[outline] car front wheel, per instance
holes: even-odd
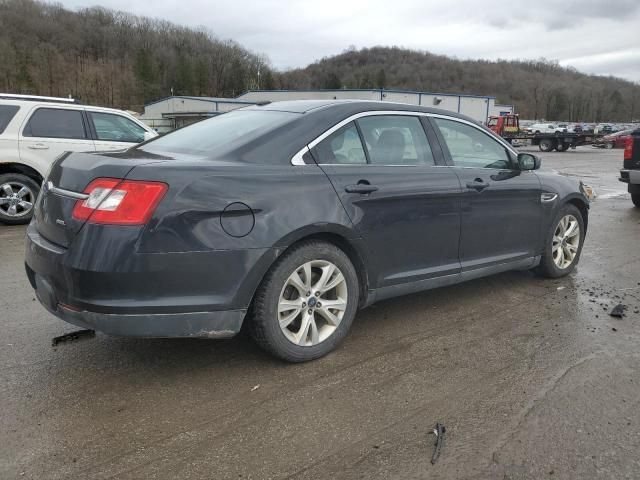
[[[255,295],[249,321],[251,335],[264,350],[284,360],[292,362],[303,362],[323,356],[335,348],[345,337],[355,316],[359,299],[359,291],[357,275],[354,267],[346,254],[333,244],[320,241],[307,241],[299,244],[283,255],[269,271]]]
[[[536,270],[543,276],[554,278],[565,276],[574,270],[579,260],[585,234],[584,222],[581,214],[577,207],[571,204],[567,204],[562,207],[555,218],[551,229],[547,236],[544,249],[540,263]]]

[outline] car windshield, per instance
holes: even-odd
[[[159,155],[177,153],[201,156],[208,156],[215,152],[228,147],[238,140],[248,141],[274,129],[296,118],[298,114],[287,112],[265,110],[261,111],[253,110],[239,110],[220,115],[177,130],[137,147],[138,150]]]

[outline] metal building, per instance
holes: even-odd
[[[193,122],[238,108],[264,101],[273,101],[312,99],[352,99],[386,101],[433,107],[461,113],[473,118],[480,122],[486,122],[489,116],[511,113],[515,110],[512,105],[500,105],[495,103],[495,97],[474,95],[379,89],[338,89],[334,90],[253,90],[232,99],[228,98],[177,96],[167,97],[145,105],[145,109],[140,119],[161,133],[180,127]]]

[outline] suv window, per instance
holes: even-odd
[[[382,115],[360,118],[357,122],[365,141],[371,163],[381,165],[419,165],[423,164],[434,165],[434,158],[423,127],[418,117],[398,115]]]
[[[93,122],[98,140],[109,141],[118,141],[123,142],[140,143],[144,141],[145,129],[131,120],[120,115],[97,112],[88,112],[90,117]]]
[[[313,154],[319,164],[367,164],[366,156],[355,124],[351,122],[330,135],[315,146]]]
[[[39,108],[33,114],[29,120],[23,132],[23,136],[34,137],[60,138],[79,139],[86,139],[87,137],[82,117],[82,113],[78,110],[47,108]]]
[[[13,105],[0,105],[0,134],[4,132],[9,123],[18,111],[20,107]]]
[[[487,134],[472,126],[457,121],[434,118],[435,123],[441,132],[452,159],[454,165],[464,167],[507,169],[511,168],[511,162],[505,146]]]

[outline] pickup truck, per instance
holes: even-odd
[[[625,143],[623,168],[620,172],[619,180],[628,184],[628,190],[631,195],[632,201],[636,207],[640,207],[640,128],[632,132],[627,138]]]

